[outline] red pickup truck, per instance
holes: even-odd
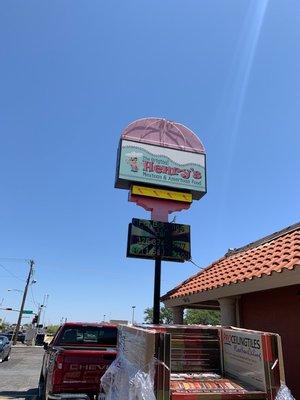
[[[93,399],[99,394],[100,382],[101,377],[116,356],[117,334],[117,326],[109,324],[73,323],[64,323],[59,329],[50,344],[43,345],[45,350],[39,383],[39,398],[45,400],[61,400],[69,398],[88,399]]]

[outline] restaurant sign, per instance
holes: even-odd
[[[121,140],[119,149],[116,182],[116,187],[121,188],[130,188],[131,184],[137,182],[150,185],[168,187],[184,190],[192,193],[194,199],[200,199],[206,192],[205,154],[183,151],[167,147],[163,147],[129,140]]]

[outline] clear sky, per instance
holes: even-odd
[[[149,116],[163,117],[183,123],[198,134],[207,149],[208,194],[188,210],[177,215],[177,222],[192,224],[192,257],[199,265],[204,266],[224,255],[229,247],[238,247],[299,221],[300,115],[300,2],[296,0],[126,0],[26,0],[2,0],[0,14],[0,132],[1,136],[0,179],[1,186],[0,209],[0,287],[5,306],[19,307],[20,292],[7,292],[8,288],[22,289],[23,282],[5,271],[4,267],[23,280],[27,271],[27,263],[6,261],[7,257],[36,260],[36,282],[32,289],[35,302],[41,302],[45,293],[50,294],[45,323],[56,323],[62,316],[72,320],[99,320],[104,317],[131,319],[131,305],[136,305],[137,320],[141,321],[144,308],[153,304],[153,262],[125,258],[128,223],[132,217],[150,218],[148,213],[127,201],[127,191],[114,189],[116,151],[121,132],[132,120]],[[191,263],[163,263],[162,294],[198,270]],[[0,312],[1,316],[13,321],[17,314]],[[34,307],[31,292],[26,308]]]

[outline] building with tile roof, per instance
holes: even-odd
[[[276,332],[282,336],[287,382],[295,397],[300,399],[300,382],[298,378],[298,373],[300,361],[300,223],[298,223],[237,249],[229,249],[224,256],[185,281],[164,295],[162,299],[166,307],[172,308],[176,323],[182,323],[184,309],[219,309],[221,313],[221,325],[233,325],[245,328]]]

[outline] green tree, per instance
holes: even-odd
[[[54,336],[57,331],[59,327],[59,325],[49,325],[46,329],[47,335],[52,336],[53,334]]]
[[[9,326],[10,325],[6,323],[5,320],[1,319],[0,320],[0,332],[6,332],[4,331],[8,330]]]
[[[173,314],[171,310],[167,308],[163,307],[161,307],[160,312],[160,323],[165,324],[172,324],[173,322]],[[151,324],[153,319],[153,308],[149,308],[146,308],[144,312],[144,321]]]
[[[220,313],[219,311],[211,310],[204,310],[188,309],[185,314],[184,321],[184,323],[188,325],[195,324],[213,325],[217,325],[220,324]]]

